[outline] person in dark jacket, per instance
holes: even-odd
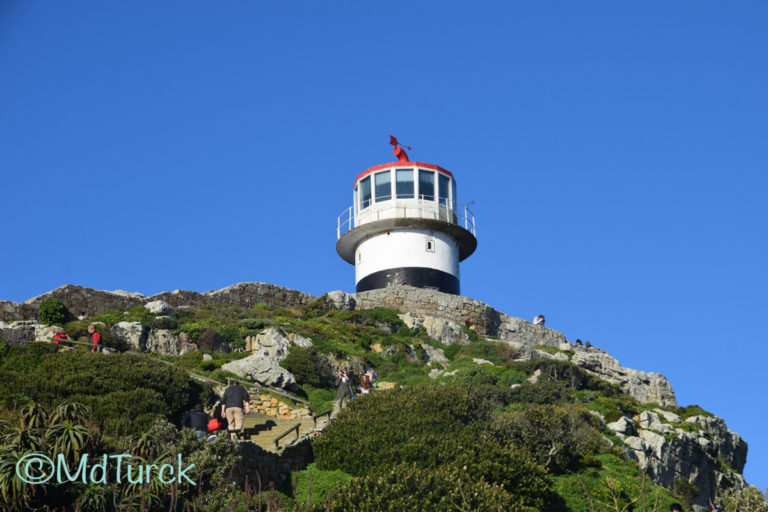
[[[203,411],[203,406],[199,404],[195,406],[194,410],[186,414],[182,419],[181,423],[182,427],[194,429],[196,431],[198,439],[204,437],[208,430],[208,423],[211,418],[208,414]]]
[[[250,402],[250,398],[244,387],[239,384],[235,379],[229,379],[229,385],[222,396],[221,401],[223,405],[222,410],[222,417],[226,417],[228,424],[228,428],[232,440],[237,440],[239,433],[243,426],[244,416],[249,413]]]

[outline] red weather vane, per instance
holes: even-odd
[[[405,149],[411,150],[412,148],[403,144],[399,143],[396,137],[390,135],[390,145],[395,146],[393,152],[396,157],[398,157],[398,161],[403,162],[407,162],[409,161],[407,153],[406,154]]]

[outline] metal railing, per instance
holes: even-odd
[[[324,416],[328,416],[328,420],[326,420],[326,422],[330,421],[330,417],[332,410],[333,409],[329,409],[321,413],[317,414],[313,416],[314,427],[317,428],[317,423],[318,419]]]
[[[299,437],[299,429],[301,424],[299,423],[298,423],[296,424],[290,428],[284,433],[275,439],[275,449],[279,448],[279,441],[285,437],[294,430],[296,433],[296,439],[300,438]]]
[[[462,226],[476,236],[476,228],[474,215],[467,205],[459,203],[443,204],[427,199],[401,199],[378,202],[374,203],[355,214],[353,205],[347,208],[337,217],[337,239],[341,238],[347,232],[366,223],[381,220],[396,218],[416,218],[438,220]]]

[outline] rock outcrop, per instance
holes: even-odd
[[[296,381],[293,375],[287,370],[281,367],[277,361],[262,354],[254,354],[244,358],[230,362],[223,365],[222,369],[245,378],[249,378],[263,385],[277,387],[291,390],[296,389]]]
[[[705,508],[709,499],[720,494],[722,490],[732,488],[743,489],[747,485],[741,474],[746,461],[747,446],[740,436],[728,430],[723,420],[719,417],[693,416],[683,422],[676,414],[660,409],[644,411],[634,418],[623,417],[607,426],[624,442],[624,449],[628,457],[637,461],[655,482],[668,488],[673,488],[676,480],[683,479],[689,481],[699,489],[699,495],[694,500],[695,504]]]
[[[36,319],[39,306],[46,298],[56,298],[62,301],[73,315],[90,317],[113,310],[125,310],[138,306],[159,307],[154,304],[161,300],[165,308],[221,303],[246,308],[259,304],[266,304],[271,308],[305,305],[315,301],[317,297],[298,291],[266,283],[240,283],[220,289],[202,293],[182,290],[159,293],[150,297],[134,292],[100,290],[68,284],[21,303],[0,301],[0,321],[11,322]],[[170,313],[153,313],[167,315]]]
[[[428,336],[446,345],[457,344],[466,344],[470,342],[470,339],[459,324],[451,320],[430,315],[417,316],[409,312],[397,316],[414,332],[418,332],[423,326]]]

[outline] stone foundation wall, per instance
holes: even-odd
[[[448,318],[475,330],[481,335],[492,336],[498,336],[500,327],[502,323],[502,314],[486,304],[479,301],[456,295],[406,286],[397,286],[358,293],[354,295],[355,303],[355,309],[367,309],[377,307],[387,307],[396,309],[402,313],[410,312],[415,315]]]
[[[295,408],[276,398],[270,395],[264,394],[251,397],[251,411],[273,417],[291,419],[295,419],[311,417],[312,413],[308,407]]]

